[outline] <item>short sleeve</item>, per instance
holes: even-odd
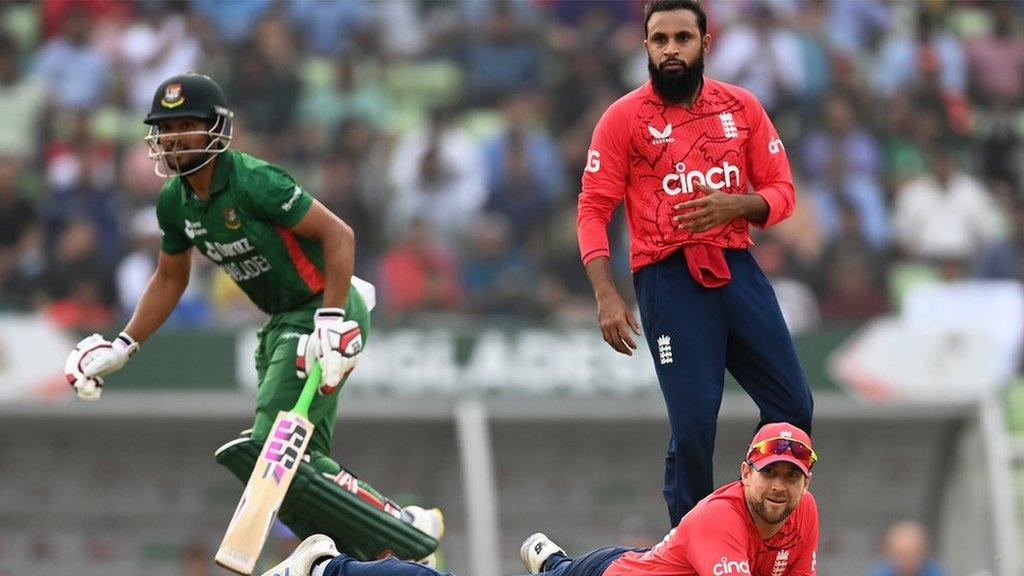
[[[183,253],[192,247],[192,242],[185,233],[180,207],[175,204],[175,190],[169,183],[161,192],[157,206],[157,219],[161,234],[161,252],[174,255]]]
[[[255,189],[245,191],[254,211],[260,217],[273,224],[285,227],[291,227],[298,223],[313,205],[313,197],[298,185],[290,175],[281,168],[271,165],[266,165],[257,169],[260,173],[257,179]]]

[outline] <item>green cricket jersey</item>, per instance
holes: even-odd
[[[319,242],[296,235],[288,229],[299,222],[312,205],[313,199],[281,168],[243,153],[229,150],[217,158],[208,201],[202,202],[180,177],[173,177],[164,186],[158,199],[157,214],[162,234],[162,250],[169,254],[181,254],[193,246],[223,269],[261,310],[271,315],[294,309],[309,301],[324,288],[322,247]]]

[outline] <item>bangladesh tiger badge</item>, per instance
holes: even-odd
[[[185,98],[182,92],[182,85],[179,83],[173,83],[166,86],[164,95],[160,103],[166,108],[174,108],[180,106],[185,102]]]
[[[234,207],[232,206],[224,209],[224,219],[225,225],[228,229],[235,230],[239,229],[241,226],[241,221]]]

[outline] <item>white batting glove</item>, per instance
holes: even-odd
[[[306,378],[308,374],[306,368],[315,361],[319,361],[323,373],[319,390],[324,395],[335,392],[342,380],[354,370],[363,346],[361,331],[357,322],[344,319],[345,309],[337,308],[321,308],[316,311],[314,318],[314,331],[310,334],[299,338],[296,361],[297,375],[301,378]]]
[[[127,333],[122,332],[112,341],[106,341],[100,334],[94,334],[80,341],[69,355],[65,367],[65,377],[81,399],[91,401],[99,400],[103,385],[103,377],[123,367],[131,356],[138,350],[139,346]]]

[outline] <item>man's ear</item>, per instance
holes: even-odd
[[[748,484],[750,476],[752,472],[752,468],[746,461],[742,461],[740,469],[741,475],[741,480],[744,486]]]
[[[702,52],[705,56],[708,54],[711,41],[711,34],[705,34],[702,38]]]
[[[808,490],[812,480],[813,480],[813,474],[809,474],[805,479],[806,480],[804,485],[803,492],[804,494]]]

